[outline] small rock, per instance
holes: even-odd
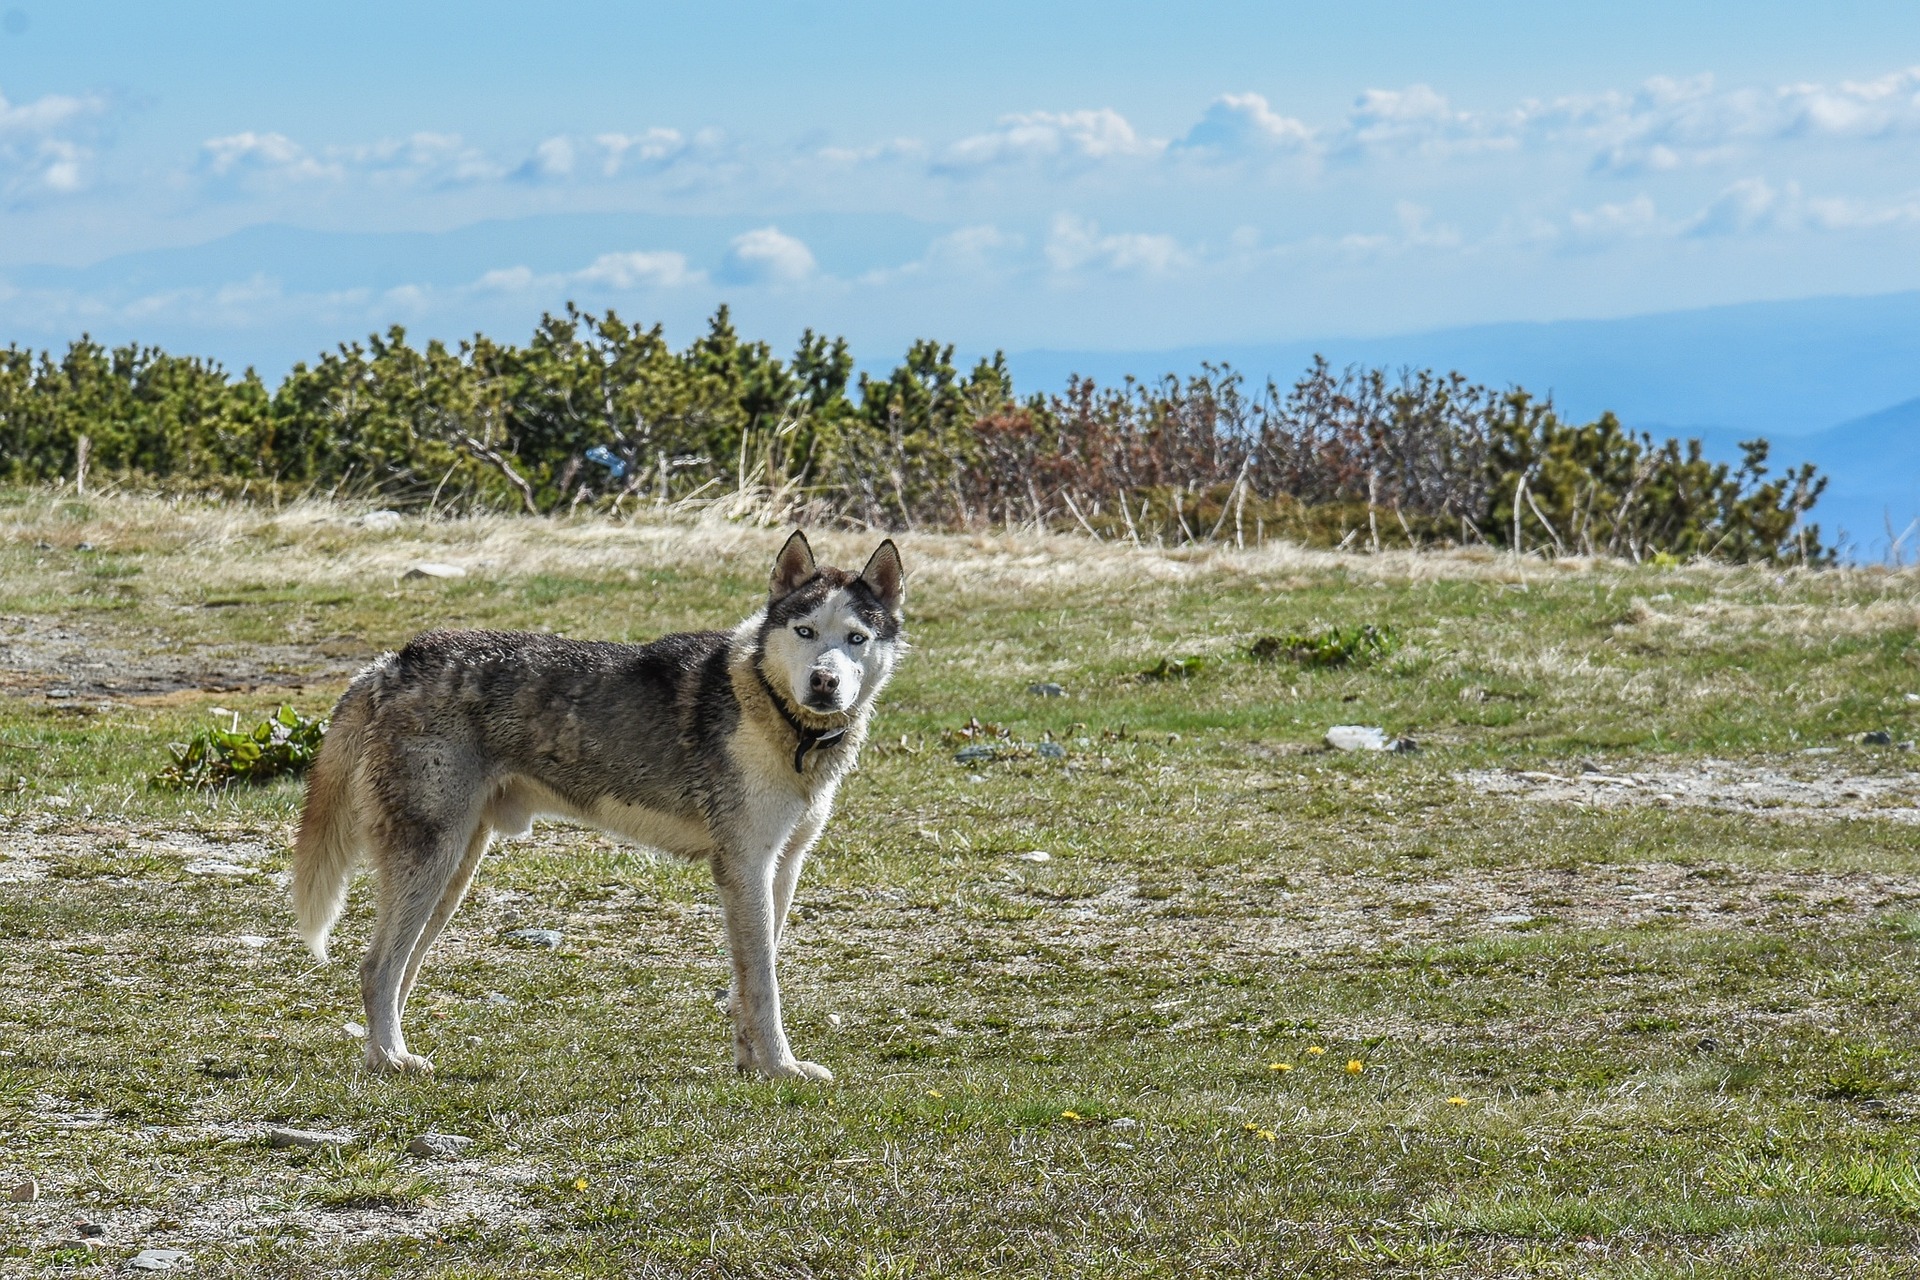
[[[1697,1052],[1710,1053],[1718,1051],[1721,1043],[1711,1035],[1700,1039],[1694,1047]]]
[[[1488,917],[1488,923],[1499,925],[1519,925],[1529,923],[1535,919],[1533,915],[1525,912],[1496,915]]]
[[[76,545],[75,550],[79,552],[91,552],[95,550],[95,546],[89,541],[82,541]]]
[[[402,523],[403,517],[399,512],[387,509],[382,509],[367,513],[354,522],[361,527],[374,530],[385,530],[394,528]]]
[[[127,1264],[130,1269],[149,1271],[158,1271],[171,1270],[179,1263],[187,1260],[188,1256],[185,1252],[175,1249],[156,1248],[142,1250],[129,1259]]]
[[[261,949],[269,945],[271,939],[258,935],[243,934],[236,937],[236,942],[242,946],[252,949]]]
[[[1394,753],[1413,753],[1420,750],[1416,741],[1409,736],[1401,736],[1393,739],[1387,746],[1387,750]]]
[[[415,1137],[408,1146],[409,1153],[418,1157],[430,1159],[456,1159],[473,1144],[474,1139],[465,1136],[428,1132]]]
[[[38,1200],[42,1191],[36,1179],[28,1178],[12,1186],[10,1193],[10,1200],[14,1203],[32,1203]]]
[[[86,1238],[103,1238],[108,1234],[106,1225],[85,1221],[76,1224],[76,1229],[79,1235]]]
[[[34,544],[34,549],[41,551],[53,550],[53,544],[43,539],[37,540]],[[1909,699],[1920,701],[1920,696],[1909,694]]]
[[[1066,758],[1067,753],[1064,747],[1059,743],[1050,741],[1043,741],[1036,746],[1037,754],[1044,759],[1058,760]]]
[[[184,864],[183,871],[187,874],[198,876],[241,876],[253,874],[254,868],[219,859],[205,858],[192,860]]]
[[[996,759],[1002,752],[1003,748],[998,743],[981,743],[964,746],[956,752],[954,758],[957,763],[967,764]]]
[[[1045,698],[1067,697],[1067,691],[1062,685],[1052,682],[1030,684],[1027,691],[1033,695]]]
[[[278,1149],[296,1149],[341,1148],[352,1144],[355,1136],[348,1132],[316,1131],[277,1127],[267,1130],[268,1146]]]
[[[55,1247],[62,1251],[80,1251],[90,1254],[97,1253],[102,1247],[102,1241],[92,1238],[81,1237],[62,1242]]]
[[[1885,730],[1863,732],[1859,739],[1860,743],[1864,745],[1889,746],[1894,744],[1891,733]]]
[[[460,566],[436,562],[421,562],[410,567],[402,576],[406,579],[432,578],[437,579],[457,579],[466,577],[466,570]]]
[[[523,928],[507,931],[500,936],[507,941],[530,947],[554,950],[560,948],[564,940],[563,935],[559,930],[544,928]]]
[[[51,700],[62,700],[74,698],[74,693],[70,688],[60,687],[47,689],[45,696]]]
[[[1837,754],[1840,748],[1823,746],[1803,749],[1802,754],[1810,756],[1821,756]]]
[[[490,991],[485,994],[485,1002],[490,1005],[504,1007],[510,1007],[514,1001],[503,993],[496,991]]]
[[[343,1025],[342,1030],[346,1037],[357,1040],[364,1039],[367,1034],[367,1029],[364,1025],[350,1021]]]
[[[841,1015],[835,1013],[827,1014],[827,1021],[830,1026],[837,1028],[841,1027],[844,1021]]]
[[[1904,751],[1911,751],[1915,749],[1916,744],[1914,740],[1903,740],[1895,744],[1897,750]]]
[[[1908,692],[1903,695],[1905,701],[1909,703],[1920,703],[1920,693]]]
[[[1117,1129],[1130,1129],[1138,1126],[1137,1120],[1127,1117],[1118,1117],[1109,1121],[1107,1126]]]
[[[1050,852],[1042,850],[1032,850],[1012,855],[1014,860],[1035,863],[1045,863],[1051,860]]]
[[[1353,725],[1337,725],[1327,730],[1324,740],[1329,747],[1343,751],[1385,751],[1389,749],[1389,742],[1384,731],[1377,727]]]

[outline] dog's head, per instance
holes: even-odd
[[[883,541],[858,575],[817,563],[804,534],[796,530],[781,550],[771,576],[769,601],[760,630],[760,667],[770,684],[797,709],[822,717],[854,710],[870,702],[890,676],[903,646],[903,567],[893,541]]]

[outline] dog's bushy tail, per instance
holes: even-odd
[[[336,707],[318,755],[309,773],[305,803],[292,857],[291,897],[299,933],[318,960],[327,961],[327,936],[343,909],[351,876],[360,851],[355,823],[354,780],[370,707],[366,690],[356,682]]]

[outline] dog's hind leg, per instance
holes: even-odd
[[[389,845],[378,852],[379,872],[378,910],[372,939],[360,970],[368,1026],[367,1065],[373,1070],[430,1073],[432,1064],[424,1057],[408,1052],[400,1020],[409,971],[418,972],[413,958],[429,926],[467,860],[470,828],[463,825],[457,834],[444,828],[424,830],[398,848]]]
[[[469,840],[465,854],[457,869],[448,881],[438,904],[412,949],[398,996],[399,1014],[403,1016],[407,1002],[427,955],[460,905],[492,840],[493,829],[483,820],[475,829]]]

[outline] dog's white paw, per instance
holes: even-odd
[[[377,1073],[406,1074],[429,1076],[434,1072],[430,1061],[423,1056],[402,1050],[391,1050],[368,1044],[365,1055],[367,1069]]]
[[[834,1078],[833,1073],[825,1067],[815,1063],[793,1059],[770,1068],[762,1068],[764,1074],[773,1079],[802,1079],[822,1083],[831,1083]]]

